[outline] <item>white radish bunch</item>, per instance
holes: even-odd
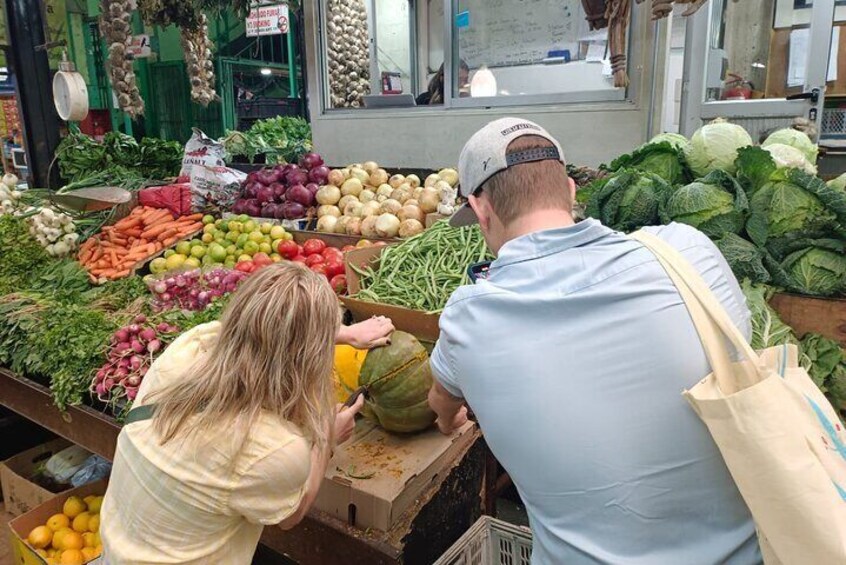
[[[55,210],[49,207],[45,207],[29,218],[30,232],[45,249],[50,256],[60,258],[68,256],[77,248],[79,236],[76,232],[76,227],[72,220],[71,216]]]

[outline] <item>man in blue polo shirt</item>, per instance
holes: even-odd
[[[459,159],[461,193],[470,200],[452,219],[453,226],[478,222],[491,249],[497,255],[486,280],[456,290],[440,318],[441,335],[430,360],[436,380],[429,397],[442,431],[448,433],[467,420],[467,404],[472,409],[492,451],[511,476],[527,508],[534,536],[533,563],[678,565],[747,564],[761,562],[754,523],[708,431],[681,395],[711,371],[682,298],[654,256],[638,243],[592,219],[575,225],[571,213],[575,187],[567,176],[561,146],[538,124],[508,117],[489,124],[470,138]],[[674,224],[649,230],[675,247],[700,273],[739,327],[749,336],[749,312],[736,280],[712,241],[691,227]]]

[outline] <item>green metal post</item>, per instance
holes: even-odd
[[[294,36],[295,38],[294,21],[289,13],[289,28],[286,35],[287,43],[287,50],[289,77],[288,76],[289,86],[289,98],[299,97],[299,92],[296,71],[295,48]]]

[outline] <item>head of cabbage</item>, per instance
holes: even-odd
[[[659,219],[659,211],[664,205],[672,189],[664,179],[656,174],[633,169],[622,169],[611,176],[598,182],[585,193],[590,196],[585,210],[588,216],[598,219],[605,225],[614,229],[627,232],[636,230],[644,226],[656,224]]]
[[[609,170],[616,171],[625,168],[630,168],[656,174],[672,185],[681,184],[689,181],[691,177],[682,151],[677,140],[655,138],[638,148],[630,154],[623,155],[614,160],[609,166]],[[665,136],[677,134],[661,134]]]
[[[792,128],[785,128],[776,131],[769,135],[761,145],[764,149],[775,144],[786,145],[794,148],[801,152],[805,159],[812,164],[815,164],[818,156],[818,147],[805,133]]]
[[[846,191],[846,172],[837,177],[828,181],[827,184],[829,187],[834,188],[841,191]]]
[[[714,170],[723,170],[729,173],[734,173],[738,149],[751,145],[753,142],[750,136],[743,127],[723,120],[717,120],[701,127],[692,136],[684,151],[687,162],[693,172],[697,176],[704,176]]]
[[[753,283],[766,283],[771,280],[771,276],[764,264],[765,251],[761,250],[752,243],[741,237],[732,233],[728,233],[714,242],[725,259],[735,276],[740,281],[748,280]]]
[[[790,168],[794,168],[802,170],[807,173],[813,175],[817,174],[817,169],[815,165],[806,158],[802,151],[794,147],[784,144],[772,143],[767,146],[762,146],[770,155],[777,169]]]
[[[846,293],[846,244],[842,241],[831,239],[796,241],[791,247],[791,252],[772,270],[775,283],[789,290],[802,294],[825,297],[837,296]]]
[[[675,190],[668,199],[661,213],[662,221],[666,223],[674,221],[691,225],[715,240],[729,233],[734,234],[738,233],[744,228],[748,204],[745,193],[735,179],[723,171],[717,169],[704,177]]]
[[[796,169],[781,169],[772,174],[769,181],[752,195],[749,205],[750,213],[746,228],[749,237],[756,244],[767,249],[779,259],[783,258],[794,243],[800,240],[832,237],[842,233],[846,222],[846,194],[827,186],[822,180]]]
[[[654,136],[647,144],[654,144],[664,142],[670,143],[670,144],[679,149],[684,149],[688,142],[687,138],[681,134],[670,132],[666,132]]]

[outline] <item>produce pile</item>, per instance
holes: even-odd
[[[715,241],[739,279],[747,278],[756,283],[769,283],[799,294],[826,297],[846,295],[846,194],[842,187],[846,179],[836,179],[827,184],[815,176],[817,148],[805,134],[792,128],[775,131],[759,146],[754,146],[748,133],[741,126],[718,120],[701,128],[688,140],[678,134],[662,134],[630,154],[619,157],[606,167],[610,174],[577,191],[577,199],[586,206],[586,214],[613,228],[628,232],[646,225],[674,222],[686,223],[700,229]]]
[[[228,161],[238,158],[244,158],[251,163],[259,156],[264,156],[266,163],[296,163],[307,153],[311,152],[313,148],[310,123],[299,117],[280,116],[272,118],[256,121],[247,132],[228,131],[222,140]]]
[[[343,169],[336,169],[329,172],[326,184],[317,191],[316,198],[319,204],[317,230],[321,232],[343,234],[368,238],[408,238],[420,233],[425,229],[426,214],[438,212],[447,216],[454,212],[457,194],[458,172],[448,168],[431,175],[423,182],[415,175],[404,176],[400,174],[390,175],[375,162],[370,161],[363,164],[355,164]]]
[[[25,541],[47,564],[82,565],[102,555],[103,548],[100,536],[100,510],[104,499],[103,495],[96,496],[92,495],[82,499],[76,496],[68,497],[63,504],[62,512],[49,517],[45,524],[36,527],[28,535]]]
[[[144,137],[140,143],[130,136],[119,132],[108,132],[101,143],[75,129],[60,142],[56,155],[61,176],[69,182],[75,183],[96,176],[104,176],[111,178],[118,174],[123,177],[128,173],[144,178],[161,180],[178,176],[181,167],[183,155],[183,146],[178,142]]]
[[[360,276],[360,291],[353,297],[361,300],[399,306],[432,314],[441,312],[450,296],[458,287],[466,282],[466,270],[469,265],[491,258],[479,227],[453,228],[443,219],[429,229],[394,246],[389,246],[379,255],[378,265],[352,266]]]
[[[266,168],[260,171],[249,173],[243,183],[241,196],[235,203],[232,210],[234,214],[244,214],[254,217],[294,220],[302,218],[317,204],[315,197],[321,184],[326,183],[330,173],[319,154],[307,153],[300,159],[299,164],[289,164]]]
[[[363,97],[370,93],[370,57],[369,53],[370,39],[368,28],[367,12],[363,0],[330,0],[328,4],[327,23],[327,42],[329,74],[330,100],[332,108],[356,108],[363,106]]]

